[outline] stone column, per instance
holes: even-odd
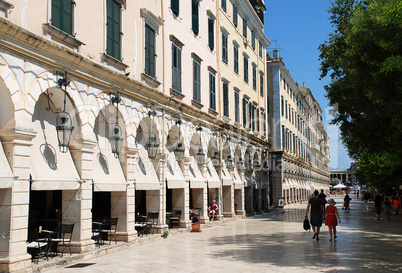
[[[26,242],[28,231],[29,198],[30,184],[30,154],[31,140],[37,135],[30,131],[17,131],[5,136],[3,133],[2,140],[3,147],[11,168],[15,176],[12,189],[0,189],[0,254],[0,272],[18,271],[29,266],[31,262],[31,257],[27,252]]]
[[[93,192],[92,188],[93,160],[93,149],[97,143],[89,140],[84,140],[81,142],[72,141],[70,145],[70,152],[78,172],[82,180],[81,187],[77,190],[63,190],[62,195],[62,221],[65,223],[74,223],[74,229],[70,245],[73,253],[83,253],[91,251],[95,248],[94,241],[91,239],[92,235],[92,202]]]

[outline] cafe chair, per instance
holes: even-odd
[[[108,234],[109,246],[113,237],[115,241],[115,244],[117,244],[116,232],[118,220],[118,218],[106,218],[104,222],[103,229],[102,227],[101,233],[106,233]]]
[[[60,238],[55,238],[51,240],[54,242],[60,244],[61,247],[63,247],[61,254],[61,257],[63,257],[64,252],[68,247],[71,257],[72,252],[70,246],[71,241],[72,237],[73,229],[74,231],[74,225],[76,224],[61,224],[60,229]]]
[[[46,241],[40,240],[39,237],[38,230],[34,229],[36,230],[29,230],[28,233],[28,240],[26,244],[28,253],[30,254],[32,258],[32,262],[35,262],[36,259],[36,264],[38,264],[40,258],[46,256],[47,259],[47,257],[46,252],[47,254],[48,242]]]
[[[148,212],[147,215],[147,224],[151,227],[152,231],[152,233],[154,233],[156,229],[158,222],[159,212]]]

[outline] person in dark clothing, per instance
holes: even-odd
[[[320,228],[322,225],[322,216],[324,212],[324,206],[323,202],[321,198],[318,198],[318,194],[319,194],[318,190],[314,190],[314,195],[315,196],[310,199],[306,209],[305,218],[308,218],[308,212],[311,206],[310,219],[310,220],[314,234],[313,239],[319,240],[319,236]]]
[[[381,210],[382,210],[381,205],[382,204],[381,197],[377,194],[374,201],[374,205],[372,210],[376,212],[375,213],[378,221],[379,220],[380,222]]]

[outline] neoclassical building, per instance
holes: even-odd
[[[285,203],[292,203],[306,200],[316,190],[322,190],[329,191],[329,174],[328,170],[329,156],[328,136],[325,130],[322,119],[322,110],[319,104],[315,99],[310,89],[295,82],[287,69],[283,60],[279,55],[279,51],[273,50],[273,56],[267,55],[268,92],[269,104],[269,120],[270,168],[271,173],[270,177],[271,195],[272,202],[278,202],[278,198],[284,198]]]
[[[91,252],[95,247],[92,237],[93,220],[109,217],[118,218],[117,237],[120,241],[133,242],[137,239],[136,216],[152,211],[158,214],[157,231],[167,230],[167,212],[181,210],[180,227],[190,228],[189,209],[200,209],[202,223],[208,222],[208,206],[214,198],[219,204],[218,218],[241,217],[268,208],[267,126],[265,47],[270,44],[263,32],[264,1],[213,1],[101,0],[95,7],[91,1],[6,1],[0,0],[0,218],[0,271],[14,271],[28,267],[31,259],[26,247],[28,232],[44,221],[75,224],[71,245],[74,253]],[[235,13],[231,5],[237,7],[238,23],[237,29],[226,12]],[[236,64],[233,50],[238,47],[238,75],[233,74]],[[230,37],[230,47],[223,39],[224,34]],[[222,60],[226,49],[231,60]]]

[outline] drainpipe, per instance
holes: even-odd
[[[166,225],[166,191],[165,164],[167,159],[167,155],[165,153],[165,110],[166,109],[162,108],[162,140],[163,158],[162,165],[163,163],[162,174],[162,192],[163,190],[162,199],[162,223]],[[163,6],[164,1],[161,1],[161,9],[162,31],[162,78],[163,76],[162,83],[162,92],[165,93],[165,31],[164,8],[164,4]]]

